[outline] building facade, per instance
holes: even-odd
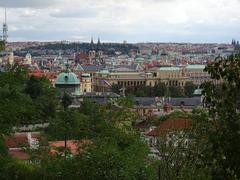
[[[168,67],[163,67],[151,69],[147,72],[134,70],[136,71],[115,71],[103,70],[97,73],[96,73],[95,77],[93,81],[93,86],[94,90],[101,90],[108,91],[113,84],[118,85],[125,88],[132,87],[136,87],[141,85],[150,86],[154,86],[159,83],[163,83],[168,86],[175,86],[184,87],[187,82],[192,82],[196,85],[200,86],[203,82],[210,81],[210,75],[204,71],[205,65],[186,65],[188,66]]]

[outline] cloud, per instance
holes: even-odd
[[[50,13],[50,16],[56,18],[85,18],[96,17],[98,13],[92,9],[60,9],[62,10],[59,9],[55,10],[56,11]]]
[[[1,0],[0,3],[0,7],[13,8],[45,8],[55,4],[59,1],[57,0]]]
[[[202,42],[209,41],[220,41],[227,42],[232,38],[239,38],[240,20],[239,10],[240,8],[240,0],[202,0],[200,1],[194,0],[123,0],[119,1],[115,0],[0,0],[0,6],[6,6],[11,7],[8,11],[9,36],[13,39],[19,39],[18,37],[28,39],[60,40],[64,39],[75,40],[86,40],[94,36],[95,38],[100,37],[107,40],[118,41],[126,40],[130,42],[145,41],[189,41],[187,42],[196,41]],[[1,14],[3,7],[0,11],[0,22],[4,21]]]

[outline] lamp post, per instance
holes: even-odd
[[[64,90],[64,93],[62,97],[62,102],[64,113],[66,113],[66,111],[69,105],[71,105],[72,101],[70,96],[67,94],[66,90]],[[66,117],[64,116],[64,123],[65,129],[64,127],[65,132],[64,133],[64,143],[65,153],[65,157],[66,157],[67,141],[67,136],[66,127],[67,123],[66,121]]]

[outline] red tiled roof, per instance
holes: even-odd
[[[51,153],[53,154],[57,153],[57,152],[56,148],[63,147],[65,147],[65,141],[51,141],[53,142],[49,142],[49,146],[51,146]],[[76,154],[78,147],[78,141],[72,140],[68,140],[67,143],[67,148],[72,152],[70,153]]]
[[[47,79],[56,79],[57,78],[57,74],[53,72],[49,73],[46,73],[45,75]]]
[[[24,133],[16,133],[15,135],[11,137],[12,136],[5,137],[5,143],[8,148],[17,148],[22,146],[28,144],[28,139],[26,134]]]
[[[41,136],[42,135],[38,132],[31,132],[31,137],[34,138],[39,139]]]
[[[160,126],[156,128],[146,134],[146,135],[151,136],[160,136],[160,135],[165,133],[170,130],[174,130],[183,129],[189,127],[191,125],[191,121],[187,119],[181,118],[175,118],[173,119],[169,119],[165,121],[164,121],[159,125]]]
[[[89,55],[86,53],[78,53],[80,54],[76,54],[76,60],[88,60],[89,59]]]
[[[10,153],[8,154],[14,158],[17,158],[22,160],[26,160],[29,159],[29,156],[24,150],[20,149],[10,149],[8,153]]]
[[[83,148],[82,146],[91,144],[92,142],[89,140],[83,140],[79,141],[75,140],[67,140],[67,147],[70,151],[73,154],[77,154],[78,150],[79,150],[79,148]],[[57,148],[65,147],[65,141],[51,141],[50,140],[49,145],[51,148],[51,153],[53,154],[57,153],[57,149],[55,148]],[[83,151],[83,149],[80,149],[81,150]]]

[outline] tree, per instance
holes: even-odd
[[[203,161],[199,155],[198,151],[199,149],[199,145],[198,138],[195,138],[193,133],[186,130],[170,131],[163,135],[158,138],[159,146],[157,147],[159,151],[161,160],[159,162],[160,179],[165,179],[169,180],[174,179],[200,179],[198,180],[205,179],[211,179],[211,171],[205,166]]]
[[[240,122],[239,124],[240,116],[239,112],[240,82],[240,55],[233,55],[227,58],[218,57],[213,64],[208,65],[206,69],[211,76],[218,85],[221,91],[217,91],[216,85],[212,82],[204,83],[204,91],[205,101],[206,105],[209,110],[209,124],[212,126],[209,128],[208,145],[210,148],[209,153],[206,155],[208,160],[207,163],[211,163],[215,167],[213,170],[213,177],[220,177],[223,179],[240,179],[240,168],[239,164],[240,160],[240,144],[238,141],[240,138],[239,130],[240,132]]]
[[[117,84],[113,84],[111,88],[112,92],[119,94],[120,93],[120,89],[123,88],[121,86]]]
[[[56,117],[50,121],[50,124],[46,131],[47,133],[49,138],[53,140],[63,140],[65,137],[65,135],[67,139],[80,139],[88,136],[89,128],[88,130],[89,124],[89,118],[86,116],[80,113],[76,110],[72,109],[66,109],[66,111],[62,111],[58,112]]]
[[[152,179],[156,179],[156,174],[153,169],[150,162],[146,161],[146,157],[149,152],[147,145],[142,141],[138,133],[133,128],[132,131],[127,131],[123,128],[116,126],[114,121],[110,120],[110,116],[106,116],[110,109],[111,114],[116,111],[116,106],[108,106],[108,108],[101,107],[89,100],[85,100],[79,110],[68,110],[59,113],[59,118],[52,121],[46,134],[53,139],[58,140],[62,140],[65,132],[67,131],[68,139],[73,139],[81,141],[83,139],[87,139],[92,142],[84,153],[81,149],[78,154],[69,159],[61,156],[48,156],[43,158],[36,162],[40,163],[40,167],[37,173],[41,176],[53,179],[64,179],[67,177],[73,179]],[[121,106],[131,107],[131,100],[127,99],[121,99],[117,107],[122,111]],[[63,118],[68,121],[67,125],[63,123]],[[46,168],[53,170],[51,171],[46,171]]]
[[[186,82],[185,86],[184,87],[184,94],[188,97],[192,97],[195,89],[196,89],[196,86],[192,83],[194,82]]]
[[[167,88],[165,84],[166,83],[159,83],[153,87],[153,92],[154,96],[163,97],[165,94],[167,90]]]
[[[56,89],[52,87],[52,85],[46,78],[42,77],[36,77],[32,76],[26,81],[25,93],[29,95],[39,111],[41,116],[40,119],[41,119],[46,122],[47,121],[51,118],[55,116],[57,107],[59,103],[57,102],[59,101],[57,96]]]
[[[182,87],[176,86],[169,86],[169,90],[171,98],[172,97],[180,97],[184,96],[183,92],[181,88]]]
[[[50,83],[50,82],[43,78],[37,78],[33,77],[29,78],[27,70],[16,63],[14,66],[9,66],[6,72],[1,72],[0,75],[0,129],[5,133],[9,132],[13,126],[17,126],[29,124],[40,123],[46,121],[55,116],[56,109],[58,104],[58,101],[55,90]]]
[[[5,41],[0,40],[0,52],[5,50]]]
[[[72,103],[72,98],[68,93],[64,92],[63,94],[62,101],[61,102],[64,109],[64,110],[68,110],[67,109]]]

